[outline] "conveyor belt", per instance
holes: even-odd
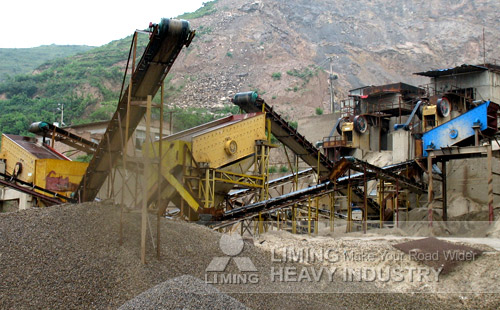
[[[131,103],[128,134],[125,132],[128,96],[128,87],[123,93],[116,110],[86,172],[77,192],[82,201],[89,201],[94,199],[111,170],[121,156],[123,144],[127,142],[125,137],[129,138],[146,112],[146,106],[139,104],[145,101],[148,95],[155,95],[184,45],[188,46],[195,34],[190,29],[189,22],[182,20],[162,19],[161,23],[155,27],[150,36],[150,40],[132,76]]]
[[[93,154],[97,148],[98,144],[71,133],[64,129],[53,125],[46,122],[37,122],[30,125],[29,130],[31,132],[45,137],[49,136],[50,137],[54,136],[55,141],[59,141],[67,145],[89,154]]]
[[[315,197],[322,196],[345,187],[348,183],[360,185],[364,180],[364,171],[347,176],[341,177],[336,179],[337,189],[334,188],[334,183],[329,181],[290,193],[263,201],[227,211],[224,214],[219,220],[224,222],[214,226],[217,228],[226,227],[242,220],[256,216],[260,212],[270,212],[291,206],[296,203],[302,202]],[[414,164],[414,161],[409,161],[397,164],[390,165],[380,168],[354,158],[344,158],[338,163],[339,165],[346,161],[351,163],[351,167],[355,167],[357,170],[366,170],[366,176],[367,180],[378,178],[382,178],[388,180],[398,180],[402,186],[407,185],[409,189],[419,192],[425,192],[423,185],[414,182],[402,176],[396,174],[396,172],[401,171]],[[365,169],[361,168],[364,164]]]
[[[361,189],[357,188],[352,188],[352,202],[356,204],[360,205],[364,204],[364,193]],[[376,201],[369,197],[367,197],[368,210],[368,214],[379,214],[380,210],[380,206],[379,205]],[[338,190],[343,196],[347,196],[348,194],[348,188],[344,187]]]
[[[248,113],[253,112],[266,112],[267,118],[271,120],[271,132],[279,141],[288,147],[306,163],[317,172],[318,168],[318,155],[319,157],[319,174],[322,179],[326,179],[334,165],[326,156],[295,129],[289,125],[287,121],[285,120],[268,105],[255,92],[237,93],[233,98],[232,102]]]
[[[285,184],[293,182],[293,181],[295,177],[295,173],[292,173],[272,180],[268,182],[268,187],[269,189],[277,187],[282,185]],[[250,189],[246,188],[247,189],[242,189],[232,192],[227,195],[229,199],[236,199],[247,195],[252,192],[254,192]],[[297,174],[297,178],[299,179],[307,177],[313,174],[313,172],[314,172],[312,168],[308,168],[300,171]]]
[[[3,173],[0,173],[0,176],[5,179],[0,179],[0,185],[8,187],[20,192],[31,195],[40,199],[46,203],[50,205],[59,204],[63,203],[63,200],[69,202],[76,202],[75,200],[40,187],[23,181]]]

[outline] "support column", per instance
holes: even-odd
[[[494,216],[493,201],[494,197],[493,190],[493,182],[492,161],[492,149],[491,144],[487,146],[487,150],[488,170],[488,199],[489,219],[489,223],[492,224],[494,220]]]
[[[163,116],[164,110],[164,82],[162,82],[161,87],[160,112],[159,138],[159,151],[158,172],[157,170],[158,178],[158,185],[157,208],[157,239],[156,237],[157,245],[156,247],[157,251],[157,259],[160,260],[161,256],[161,218],[163,215],[160,210],[162,210],[161,204],[162,186],[162,173],[161,175],[162,167],[163,150],[162,148],[163,128],[164,114]]]
[[[396,219],[396,227],[399,227],[399,206],[400,202],[399,195],[399,181],[400,180],[396,179],[396,192],[395,201]]]
[[[383,228],[384,218],[385,214],[384,201],[384,180],[380,179],[379,182],[378,202],[379,203],[380,211],[379,215],[380,223],[380,228]]]
[[[308,201],[308,234],[310,237],[311,233],[311,223],[312,219],[311,212],[311,199],[309,196]]]
[[[351,207],[352,199],[352,188],[350,182],[348,185],[347,204],[348,202],[347,217],[347,223],[346,232],[351,232],[352,226],[352,205]]]
[[[147,220],[147,201],[146,194],[144,191],[142,201],[141,224],[141,262],[146,265],[146,244]],[[146,139],[146,142],[144,146],[144,176],[143,174],[144,179],[143,184],[146,185],[149,179],[150,161],[149,159],[151,143]],[[146,137],[150,137],[151,115],[152,96],[148,94],[147,98],[146,121]]]
[[[263,221],[262,214],[260,211],[258,214],[258,229],[259,235],[264,233]]]
[[[315,230],[315,234],[318,235],[319,227],[319,197],[316,197],[315,200],[316,209],[315,218],[315,224],[314,228]]]
[[[443,221],[447,221],[447,172],[446,161],[444,158],[442,161],[442,197],[443,201],[442,210],[442,215]]]
[[[367,227],[367,219],[368,205],[367,207],[368,202],[367,197],[368,193],[366,192],[368,191],[367,184],[366,168],[367,167],[363,166],[363,177],[364,199],[364,208],[362,216],[363,216],[362,221],[363,219],[363,231],[366,235]]]
[[[336,183],[334,186],[334,190],[330,195],[330,231],[333,232],[334,232],[334,226],[335,208],[335,203],[336,203],[335,199],[335,195]]]
[[[429,154],[427,160],[428,184],[428,216],[429,226],[433,226],[432,225],[433,218],[432,213],[433,189],[433,183],[432,162],[432,158]]]
[[[475,125],[471,127],[474,129],[475,135],[475,146],[479,146],[479,141],[480,127],[479,125]]]

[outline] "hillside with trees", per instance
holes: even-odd
[[[405,0],[399,1],[367,0],[346,2],[338,0],[294,1],[263,0],[251,2],[244,0],[218,0],[208,2],[196,12],[184,14],[180,17],[189,20],[197,35],[189,47],[182,51],[165,81],[167,110],[175,112],[174,129],[180,130],[236,111],[229,100],[237,91],[256,91],[288,120],[297,121],[300,117],[330,113],[328,82],[331,58],[335,83],[336,101],[345,97],[350,88],[396,82],[418,85],[428,82],[412,73],[431,69],[446,68],[465,63],[478,64],[483,62],[483,26],[485,32],[486,62],[493,62],[495,48],[499,45],[498,27],[494,27],[500,19],[500,2],[493,0],[477,2],[442,0],[432,2]],[[0,83],[0,132],[25,134],[30,122],[41,120],[52,122],[59,119],[57,104],[64,104],[65,112],[64,122],[68,125],[108,119],[116,107],[131,41],[129,37],[68,57],[47,61],[39,66],[31,73],[13,76]],[[147,43],[148,35],[140,34],[138,56]]]
[[[0,81],[4,81],[9,77],[22,74],[29,74],[39,66],[48,61],[55,59],[69,57],[92,49],[94,47],[79,45],[56,45],[47,45],[31,48],[0,48]]]

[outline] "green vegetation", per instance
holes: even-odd
[[[124,62],[127,58],[132,36],[127,38],[111,42],[108,44],[71,57],[51,60],[38,67],[36,74],[27,74],[10,77],[0,83],[0,92],[6,99],[0,101],[0,132],[15,134],[27,134],[28,125],[35,121],[41,121],[54,122],[60,118],[60,114],[57,110],[58,104],[64,104],[64,122],[68,125],[85,123],[109,119],[116,107],[119,95],[118,91],[110,89],[108,85],[120,85],[123,77],[123,69],[116,64]],[[148,36],[139,34],[137,55],[141,55],[148,41]],[[99,106],[94,108],[99,101]]]
[[[285,173],[289,171],[287,166],[283,165],[281,165],[279,169],[280,174],[281,173]]]
[[[323,109],[319,107],[318,106],[315,110],[316,115],[322,115],[323,113]]]
[[[296,121],[291,121],[289,122],[288,122],[290,126],[291,127],[295,129],[296,131],[298,128],[298,122]]]
[[[196,30],[196,36],[199,36],[212,33],[212,28],[210,27],[206,27],[202,25],[200,25]]]
[[[101,102],[99,107],[96,108],[87,118],[83,120],[83,119],[76,120],[72,123],[74,124],[81,123],[89,123],[93,122],[109,120],[112,116],[115,111],[116,111],[117,101],[109,101],[107,102]]]
[[[87,162],[87,163],[91,161],[93,156],[93,154],[85,154],[87,155],[82,155],[76,156],[78,157],[74,160],[76,161],[83,162]]]
[[[276,173],[278,170],[279,169],[275,166],[271,166],[268,168],[268,172],[271,173]]]
[[[274,81],[275,80],[281,80],[281,76],[282,76],[281,72],[275,72],[271,75]]]
[[[293,86],[293,91],[296,92],[301,88],[304,88],[309,82],[312,77],[318,76],[318,72],[322,70],[321,68],[315,65],[310,65],[307,67],[305,67],[299,70],[295,69],[289,70],[288,69],[287,74],[291,76],[296,77],[302,80],[302,83],[300,87],[298,86]],[[292,89],[288,88],[285,90],[288,91],[292,90]]]
[[[165,113],[165,119],[167,119],[167,115],[171,112],[173,113],[173,131],[177,132],[191,128],[226,116],[232,115],[239,114],[239,107],[234,105],[225,105],[223,108],[212,111],[204,108],[184,108],[176,107],[168,109]]]
[[[35,74],[12,75],[0,82],[0,132],[13,134],[30,135],[27,130],[31,123],[37,121],[45,121],[51,123],[60,119],[60,113],[57,109],[59,104],[64,104],[64,124],[69,125],[74,125],[110,119],[116,108],[123,76],[123,68],[128,56],[132,36],[119,40],[113,41],[106,45],[88,50],[66,58],[53,58],[38,66]],[[189,128],[232,114],[239,114],[238,106],[228,105],[218,109],[186,108],[174,107],[165,111],[165,118],[172,111],[174,121],[173,126],[175,131],[179,131]],[[195,76],[178,77],[171,73],[165,78],[165,99],[171,98],[182,92],[186,84],[196,80]],[[139,34],[136,63],[139,60],[148,42],[148,36]],[[204,3],[203,12],[213,11],[216,1]],[[198,34],[210,34],[213,30],[209,27],[200,26]],[[154,108],[153,117],[159,118],[159,110]],[[160,98],[156,95],[154,102],[159,104]],[[1,57],[0,63],[4,63],[5,59]]]
[[[196,34],[193,40],[193,42],[195,42],[199,40],[206,35],[211,34],[212,32],[212,28],[207,26],[200,25],[196,30]],[[212,41],[211,37],[206,39],[202,41],[207,42],[208,42]]]
[[[210,15],[216,12],[215,4],[217,3],[217,0],[212,0],[214,1],[205,2],[204,1],[203,6],[194,12],[189,13],[185,13],[181,15],[180,15],[176,18],[188,20],[200,18],[204,16]]]
[[[273,95],[272,98],[274,100],[278,97],[275,95]]]
[[[226,53],[226,56],[232,58],[233,57],[233,53],[229,51]]]
[[[294,69],[287,71],[287,74],[291,76],[297,77],[301,79],[306,83],[308,83],[310,79],[311,78],[318,75],[318,73],[321,69],[318,67],[314,65],[310,65],[307,67],[303,68],[300,70]]]
[[[21,74],[29,74],[39,66],[48,61],[60,58],[63,58],[85,52],[95,47],[88,46],[65,45],[47,45],[33,48],[0,48],[0,81],[4,81],[8,78]]]

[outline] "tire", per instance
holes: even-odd
[[[451,109],[451,105],[447,98],[444,98],[444,97],[437,100],[437,110],[438,114],[442,117],[446,117],[450,115]]]
[[[364,116],[360,115],[356,115],[354,119],[354,128],[358,133],[362,134],[366,132],[368,128],[368,123],[367,119]]]

